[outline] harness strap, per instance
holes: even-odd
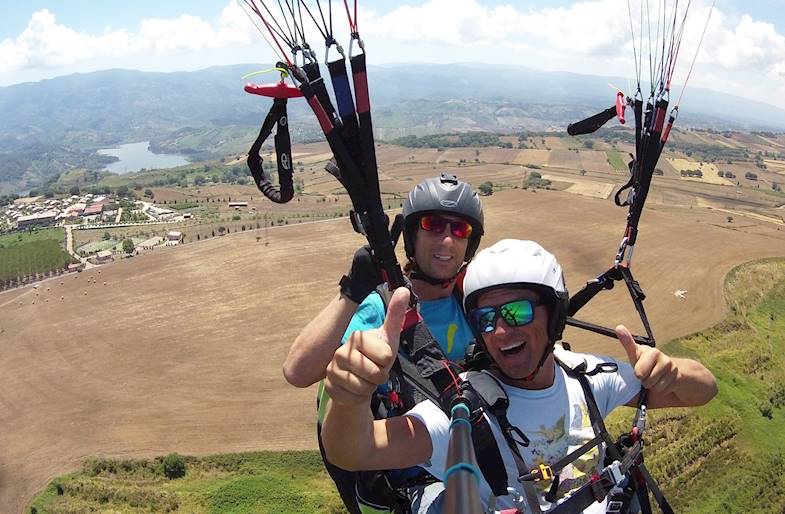
[[[287,98],[276,98],[263,123],[259,134],[249,150],[247,164],[259,189],[267,198],[276,203],[286,203],[292,199],[294,191],[293,187],[290,137],[288,127],[287,108]],[[261,147],[271,133],[274,126],[276,126],[276,134],[274,138],[280,189],[273,184],[271,179],[265,172],[262,165],[263,161],[260,155]]]

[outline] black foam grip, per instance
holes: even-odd
[[[615,104],[614,106],[590,117],[572,124],[569,124],[567,130],[568,134],[572,136],[591,133],[595,132],[617,114]]]

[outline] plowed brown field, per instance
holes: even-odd
[[[335,294],[337,282],[362,238],[353,232],[346,218],[328,221],[270,228],[263,242],[258,229],[167,249],[40,284],[37,290],[29,287],[0,295],[0,512],[19,512],[34,493],[53,477],[73,469],[88,456],[142,457],[168,453],[203,454],[250,450],[314,448],[314,389],[299,390],[286,385],[279,368],[297,331]],[[652,203],[643,215],[633,270],[648,296],[646,303],[652,326],[660,342],[705,328],[723,317],[722,283],[726,273],[736,264],[763,257],[785,255],[785,227],[752,218],[729,224],[725,212]],[[484,247],[503,237],[532,238],[555,252],[564,265],[571,292],[609,267],[622,234],[626,212],[607,201],[556,191],[528,191],[505,190],[485,198],[487,225]],[[602,294],[580,313],[584,319],[606,324],[627,323],[640,334],[640,324],[623,286]],[[569,329],[565,335],[578,351],[597,351],[622,357],[623,353],[615,340]],[[386,178],[398,186],[409,182],[387,165]],[[501,167],[493,173],[514,175],[519,167]],[[484,180],[479,171],[464,169],[461,174],[477,174],[472,183]],[[434,174],[430,165],[413,174]],[[684,300],[673,295],[676,290],[687,291]]]

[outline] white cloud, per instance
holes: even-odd
[[[55,14],[46,9],[34,12],[25,30],[15,39],[7,39],[0,43],[0,72],[11,72],[28,69],[64,67],[86,61],[108,58],[145,57],[151,54],[161,56],[248,44],[254,40],[254,29],[237,4],[232,2],[224,8],[215,27],[198,17],[186,13],[174,19],[144,19],[137,33],[124,30],[107,30],[101,35],[87,34],[58,23]]]
[[[581,73],[634,77],[633,50],[627,0],[582,0],[565,7],[520,8],[512,0],[506,5],[486,6],[482,0],[414,0],[383,14],[360,3],[359,24],[362,36],[368,44],[371,64],[390,62],[481,62],[522,65],[545,70],[566,70]],[[144,19],[136,29],[106,29],[101,33],[86,33],[59,23],[54,13],[45,9],[33,14],[24,32],[0,42],[0,81],[9,83],[72,72],[119,66],[148,70],[190,69],[217,64],[257,61],[269,62],[275,59],[255,27],[234,0],[227,0],[217,18],[208,20],[187,14],[171,19]],[[695,85],[739,93],[783,105],[785,94],[785,37],[771,24],[746,16],[732,17],[715,8],[690,82]],[[674,80],[683,82],[696,51],[712,0],[692,0]],[[348,40],[342,4],[334,0],[335,30],[343,44]],[[640,2],[630,2],[635,34],[640,36]],[[644,53],[644,79],[648,74],[648,49],[635,37],[637,54]],[[317,51],[321,46],[321,35],[311,26],[308,35]],[[650,2],[652,25],[656,28],[658,2]]]
[[[785,66],[785,36],[778,34],[772,24],[753,20],[750,16],[744,15],[735,27],[723,28],[722,41],[716,47],[715,61],[725,68],[737,70],[762,70],[766,73],[775,72]]]
[[[430,0],[418,6],[402,6],[384,15],[379,15],[373,11],[363,12],[363,32],[366,37],[381,37],[404,41],[447,45],[452,48],[490,45],[519,46],[530,47],[536,45],[559,51],[569,51],[573,53],[617,54],[627,39],[629,30],[626,16],[622,17],[618,15],[619,6],[625,4],[616,0],[601,0],[575,3],[570,8],[547,8],[525,12],[509,5],[502,5],[491,8],[482,6],[475,0]]]

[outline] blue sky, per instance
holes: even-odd
[[[153,71],[190,70],[218,64],[267,63],[276,58],[233,0],[151,1],[100,2],[95,0],[35,0],[23,2],[3,1],[0,23],[0,86],[72,73],[119,67]],[[373,64],[400,62],[470,62],[513,63],[538,69],[633,77],[634,73],[627,0],[540,1],[534,0],[360,0],[360,29],[369,47],[369,61]],[[757,99],[785,108],[785,0],[718,0],[690,84]],[[675,83],[685,78],[712,0],[693,0]],[[335,3],[336,35],[346,27],[341,5]],[[634,11],[643,3],[639,0],[629,0]],[[659,1],[647,0],[653,13]]]
[[[89,32],[101,32],[107,27],[124,27],[130,29],[136,26],[145,18],[174,18],[185,12],[207,19],[216,19],[225,3],[214,0],[164,1],[159,0],[109,1],[83,0],[43,0],[19,1],[5,0],[2,4],[2,17],[0,17],[0,40],[16,36],[24,30],[33,12],[46,8],[56,13],[59,22]],[[785,0],[718,0],[717,8],[735,16],[747,13],[755,19],[766,21],[773,24],[781,34],[785,34]],[[481,2],[484,6],[512,5],[524,10],[543,7],[564,7],[575,3],[567,0],[533,1],[516,0],[510,1],[493,0]],[[388,12],[404,3],[399,0],[364,0],[359,4],[377,9],[381,12]]]

